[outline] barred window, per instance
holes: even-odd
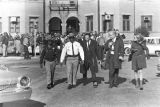
[[[130,16],[128,15],[123,15],[123,31],[130,31]]]
[[[86,31],[88,32],[92,32],[93,30],[93,15],[89,16],[86,16]]]
[[[103,32],[106,32],[113,29],[113,24],[114,20],[113,16],[114,17],[113,15],[102,15],[102,27],[103,25],[102,29],[103,27]]]
[[[10,33],[17,33],[15,32],[19,33],[20,31],[20,17],[18,16],[11,16],[13,17],[9,17],[9,29]]]
[[[32,33],[33,33],[35,28],[36,29],[38,30],[39,26],[39,17],[29,17],[29,32]]]
[[[141,16],[141,26],[146,28],[148,31],[152,31],[152,16],[150,15],[144,15],[146,16]]]

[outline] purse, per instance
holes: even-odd
[[[128,57],[128,62],[132,60],[133,53],[130,53]]]

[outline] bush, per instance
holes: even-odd
[[[146,29],[148,28],[142,27],[138,27],[137,29],[136,27],[135,34],[140,34],[145,37],[149,37],[149,33],[150,34],[148,30]]]

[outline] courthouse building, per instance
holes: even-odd
[[[108,30],[113,28],[118,29],[121,33],[126,34],[126,35],[129,40],[132,36],[134,31],[137,27],[143,26],[147,28],[150,32],[151,37],[152,36],[158,36],[160,33],[160,2],[159,0],[46,0],[46,31],[49,32],[59,32],[63,33],[67,32],[68,29],[70,29],[74,28],[75,31],[82,32],[89,32],[93,31],[102,32],[107,32]]]
[[[14,32],[24,33],[33,32],[33,29],[37,29],[37,31],[42,32],[58,32],[63,34],[68,32],[70,30],[77,32],[90,32],[94,31],[101,32],[106,32],[110,29],[119,29],[120,33],[124,33],[129,40],[133,35],[134,30],[138,27],[143,26],[147,28],[150,32],[150,36],[159,36],[160,32],[160,0],[0,0],[0,33],[5,32],[16,33]]]

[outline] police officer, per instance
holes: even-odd
[[[43,65],[43,61],[45,60],[45,67],[47,74],[47,82],[48,86],[47,84],[47,89],[50,89],[54,87],[54,79],[53,81],[54,77],[54,74],[56,65],[57,55],[57,51],[56,44],[55,46],[51,40],[47,42],[49,43],[48,44],[47,47],[43,50],[41,55],[40,58],[40,65],[42,69]]]
[[[77,70],[79,63],[79,54],[83,64],[84,60],[84,52],[82,47],[79,42],[78,43],[75,39],[75,34],[73,33],[69,33],[69,41],[67,42],[62,50],[60,61],[61,65],[62,64],[66,56],[66,63],[67,71],[68,85],[68,89],[74,88],[76,85],[76,80]]]

